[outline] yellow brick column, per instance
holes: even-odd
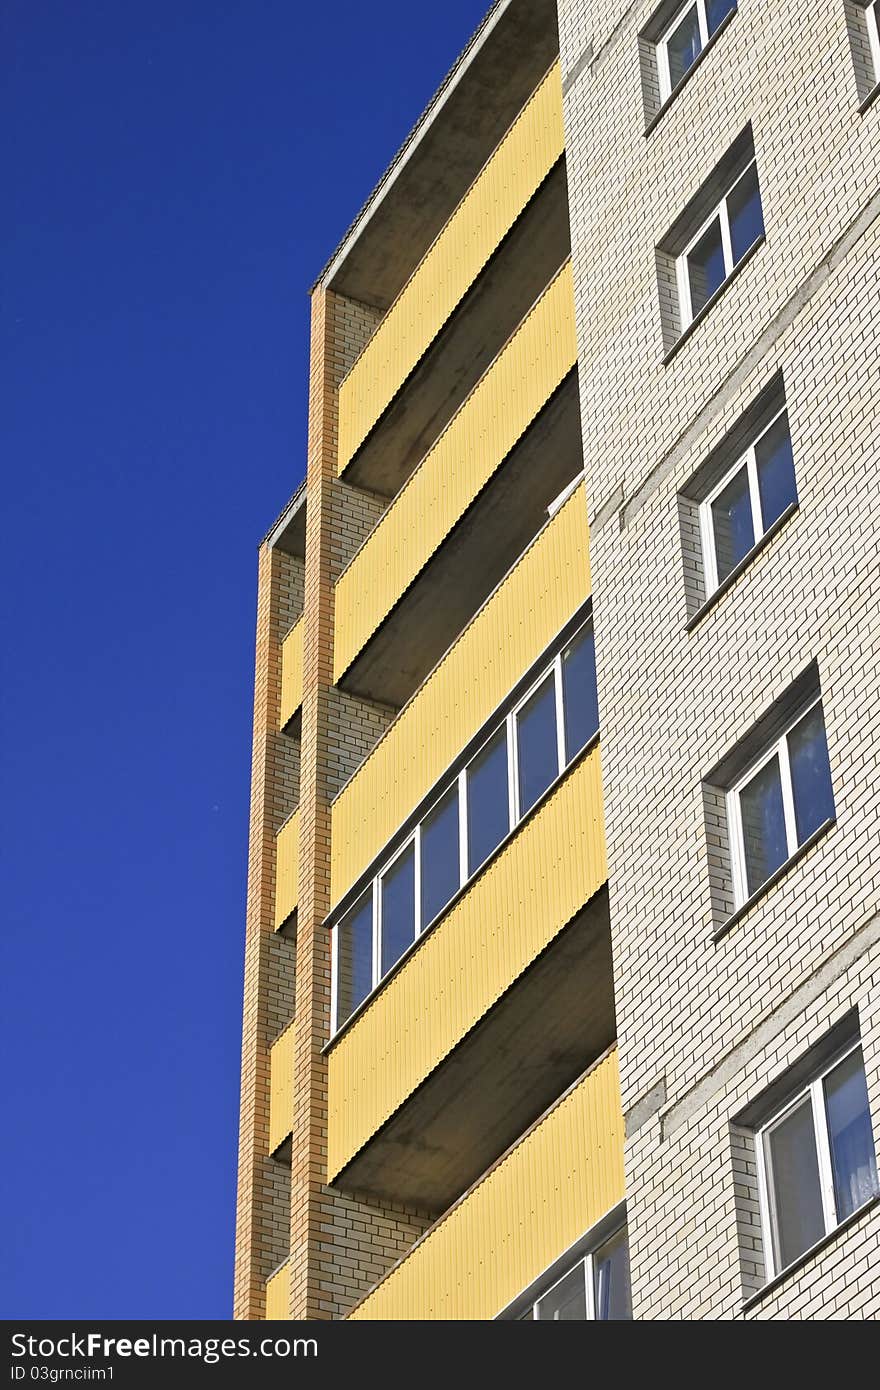
[[[324,772],[333,645],[333,596],[331,558],[332,482],[336,475],[337,416],[332,294],[320,288],[313,294],[312,313],[308,444],[301,765],[300,770],[300,873],[296,960],[297,1001],[294,1028],[294,1105],[291,1160],[290,1244],[290,1316],[297,1319],[327,1316],[318,1306],[319,1252],[326,1172],[327,1068],[321,1049],[329,1033],[330,991],[330,946],[328,933],[321,925],[329,909],[330,813]]]
[[[277,1218],[286,1201],[286,1177],[269,1158],[269,1048],[277,1027],[269,1000],[272,975],[271,945],[274,923],[275,838],[271,819],[277,771],[276,740],[280,706],[281,676],[278,626],[280,609],[281,557],[264,544],[259,551],[252,768],[246,934],[234,1303],[234,1317],[248,1319],[264,1317],[265,1284],[278,1243]]]

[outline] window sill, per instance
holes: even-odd
[[[880,79],[860,104],[858,110],[860,115],[864,114],[880,95]]]
[[[728,276],[684,330],[662,360],[662,366],[667,366],[715,306],[719,300],[733,283],[760,248],[766,243],[766,232],[752,244]]]
[[[698,71],[704,60],[713,48],[739,11],[735,8],[726,15],[705,46],[698,57],[646,125],[644,132],[646,138],[653,132],[681,92],[687,85],[693,75]]]
[[[508,832],[487,858],[457,891],[442,910],[418,935],[389,969],[379,982],[337,1029],[320,1050],[326,1055],[343,1035],[347,1032],[380,994],[427,937],[441,924],[464,895],[472,890],[490,866],[573,771],[598,744],[601,731],[597,731],[554,780],[539,798]]]
[[[686,623],[685,630],[690,633],[716,605],[754,560],[799,509],[798,500],[788,505],[776,520],[752,547],[741,560],[697,610]]]
[[[802,1268],[832,1243],[870,1212],[880,1206],[880,1195],[871,1198],[848,1217],[813,1245],[777,1275],[774,1276],[742,1304],[742,1311],[746,1312],[753,1308],[797,1271]]]
[[[820,825],[776,871],[729,917],[713,933],[712,939],[716,943],[726,936],[777,883],[836,825],[836,817],[830,817]]]

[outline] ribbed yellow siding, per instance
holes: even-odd
[[[337,583],[335,605],[335,676],[338,680],[549,398],[576,362],[572,268],[567,261],[476,386],[438,441],[414,472]]]
[[[276,871],[275,924],[276,930],[282,925],[297,906],[298,898],[299,813],[295,810],[278,833],[276,841]]]
[[[520,214],[564,149],[560,69],[556,63],[538,87],[388,311],[368,345],[343,382],[339,394],[339,470],[341,474],[372,427]]]
[[[331,1180],[606,880],[599,755],[597,747],[569,774],[438,925],[428,935],[329,1052],[328,1172]]]
[[[270,1052],[270,1092],[269,1147],[272,1153],[287,1137],[291,1131],[293,1111],[293,1063],[294,1029],[289,1026],[272,1045]]]
[[[355,1320],[487,1320],[498,1314],[624,1196],[623,1133],[616,1048],[595,1066],[427,1235],[405,1260],[349,1315]]]
[[[280,727],[284,727],[302,703],[303,621],[301,617],[283,640],[281,652],[282,662]]]
[[[266,1285],[266,1310],[265,1315],[267,1320],[289,1320],[289,1265],[286,1261],[270,1277]]]
[[[565,623],[589,595],[588,523],[584,493],[580,488],[546,526],[448,652],[336,801],[332,812],[331,893],[335,903],[366,868],[387,841]]]

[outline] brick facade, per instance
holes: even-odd
[[[872,849],[880,834],[877,782],[880,547],[875,524],[880,419],[865,369],[877,357],[880,278],[879,107],[861,109],[842,0],[824,0],[811,14],[809,42],[794,4],[742,3],[647,137],[638,38],[657,6],[563,0],[560,11],[583,419],[589,497],[606,824],[622,1093],[628,1123],[627,1192],[635,1317],[869,1317],[880,1311],[880,1212],[874,1207],[752,1306],[763,1258],[750,1206],[748,1139],[738,1133],[734,1118],[848,1010],[858,1005],[875,1136],[880,1137],[877,920],[880,876]],[[726,827],[722,804],[705,795],[706,776],[810,663],[816,662],[824,706],[837,817],[835,826],[717,941],[712,932],[731,905],[712,892]],[[695,604],[680,499],[702,463],[778,372],[785,382],[800,507],[716,604],[688,631]],[[738,135],[751,122],[763,203],[766,239],[670,358],[654,249]]]

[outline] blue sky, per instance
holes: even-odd
[[[303,474],[305,452],[309,285],[486,8],[483,0],[302,6],[293,0],[2,0],[0,7],[0,143],[3,165],[0,456],[3,480],[2,828],[3,1134],[0,1175],[6,1195],[0,1278],[0,1315],[9,1318],[224,1318],[230,1312],[256,545]]]

